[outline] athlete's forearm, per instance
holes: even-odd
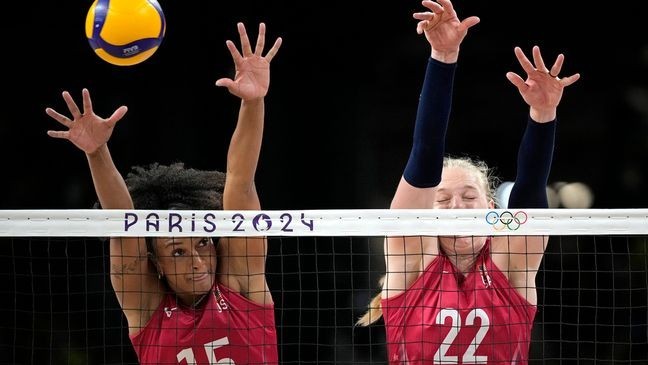
[[[133,203],[129,192],[122,176],[117,169],[112,159],[107,145],[104,145],[92,154],[86,154],[89,165],[96,193],[103,209],[133,209]]]
[[[443,158],[445,147],[445,139],[451,107],[454,77],[457,63],[449,64],[430,58],[428,62],[425,78],[420,96],[416,119],[412,149],[403,175],[404,179],[412,186],[423,188],[432,187],[438,185],[441,179],[441,172],[443,164]]]
[[[237,125],[231,139],[227,157],[227,174],[223,199],[224,209],[260,209],[254,181],[255,174],[259,159],[264,127],[264,98],[252,100],[242,100]]]
[[[546,191],[546,187],[551,167],[553,156],[557,119],[546,123],[538,123],[529,116],[526,128],[518,151],[517,170],[516,179],[509,198],[508,207],[517,208],[544,208],[548,207]]]

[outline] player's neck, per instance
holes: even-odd
[[[446,254],[459,273],[463,274],[464,276],[470,272],[474,270],[475,264],[479,255],[477,254],[459,254],[453,253],[455,254]]]
[[[189,295],[181,296],[176,293],[177,302],[181,304],[184,308],[195,309],[201,306],[205,300],[205,299],[210,292],[198,295]]]
[[[191,304],[191,308],[194,309],[200,306],[209,293],[210,292],[197,296],[193,303]]]
[[[451,260],[457,271],[464,275],[474,270],[475,264],[486,245],[488,241],[486,237],[460,237],[456,236],[452,238],[439,239],[439,249],[444,252],[447,257]]]

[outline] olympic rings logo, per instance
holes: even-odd
[[[509,211],[505,211],[500,214],[495,211],[491,211],[486,214],[485,220],[488,224],[492,225],[495,230],[500,231],[506,229],[513,231],[518,230],[520,226],[526,223],[528,219],[527,214],[523,211],[519,211],[512,213]]]

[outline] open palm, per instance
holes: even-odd
[[[563,94],[564,88],[574,83],[580,78],[580,74],[576,74],[566,77],[558,78],[564,61],[564,55],[560,54],[550,69],[547,68],[542,57],[538,46],[534,46],[532,50],[533,63],[528,59],[524,53],[519,47],[515,47],[514,52],[520,64],[527,75],[526,79],[514,72],[508,72],[507,77],[518,89],[525,102],[530,106],[540,110],[555,109],[559,104]]]
[[[66,131],[60,131],[48,130],[48,135],[54,138],[67,139],[80,149],[86,153],[91,154],[108,141],[112,133],[116,123],[124,116],[127,111],[127,106],[122,106],[115,111],[110,118],[105,119],[96,115],[93,110],[89,92],[86,88],[82,90],[83,99],[83,113],[78,107],[67,90],[63,92],[63,97],[73,118],[71,119],[50,108],[46,108],[46,113],[51,117],[68,128]]]
[[[242,53],[237,49],[233,42],[228,40],[226,44],[233,58],[236,70],[234,79],[224,78],[219,79],[215,84],[219,86],[227,87],[230,92],[244,100],[250,100],[264,97],[267,93],[270,81],[270,63],[281,45],[282,39],[278,38],[273,46],[264,57],[262,54],[265,44],[265,24],[261,23],[259,27],[259,33],[254,52],[252,50],[251,45],[245,27],[241,22],[237,24],[240,37]]]
[[[449,0],[440,0],[437,2],[426,0],[421,3],[430,11],[414,13],[413,15],[415,19],[419,20],[417,27],[417,33],[424,33],[426,38],[433,48],[438,51],[455,51],[467,34],[469,28],[479,23],[480,19],[478,17],[472,16],[460,21],[452,4]]]

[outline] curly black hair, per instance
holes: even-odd
[[[185,167],[184,163],[178,162],[168,165],[154,163],[144,166],[134,166],[125,179],[135,209],[152,210],[223,210],[222,200],[226,174],[216,170],[205,171]],[[145,238],[150,260],[157,261],[157,256],[152,237]]]
[[[164,165],[157,163],[153,163],[146,166],[134,166],[129,174],[125,178],[135,209],[165,210],[170,209],[187,210],[191,209],[200,210],[223,210],[222,198],[225,182],[225,173],[214,170],[207,171],[188,168],[181,161],[168,165]]]

